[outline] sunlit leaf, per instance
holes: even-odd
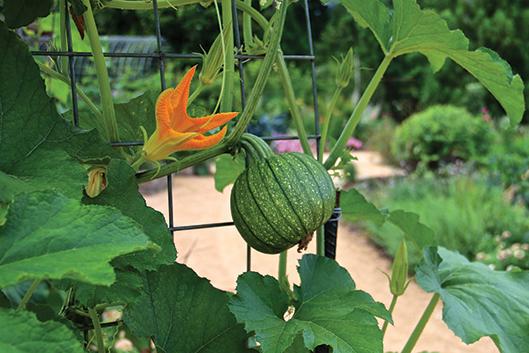
[[[303,347],[313,351],[317,346],[325,344],[331,346],[334,353],[382,353],[382,336],[375,317],[379,317],[392,320],[382,304],[376,302],[366,293],[355,289],[354,282],[346,270],[330,259],[313,255],[305,255],[300,261],[299,272],[302,286],[294,288],[297,299],[294,303],[290,303],[287,294],[281,291],[278,281],[270,276],[263,276],[254,272],[248,272],[240,276],[237,282],[237,294],[230,299],[230,308],[239,322],[244,323],[247,332],[254,332],[261,347],[263,353],[280,352],[300,346],[299,337],[303,336]],[[285,315],[289,309],[295,313],[286,321]]]
[[[529,272],[513,272],[493,271],[485,265],[480,263],[472,263],[457,253],[441,248],[429,248],[425,250],[424,262],[416,268],[416,276],[418,284],[426,291],[438,293],[443,301],[443,319],[452,331],[467,344],[475,342],[481,338],[487,336],[491,337],[502,353],[516,353],[525,352],[529,346],[529,295]]]

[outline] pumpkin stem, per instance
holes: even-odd
[[[266,142],[260,138],[256,136],[251,134],[245,133],[241,138],[240,142],[241,148],[245,151],[247,159],[247,165],[253,162],[271,157],[273,154],[273,152]]]

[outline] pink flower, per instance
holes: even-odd
[[[348,140],[346,145],[349,149],[350,148],[358,150],[362,148],[363,146],[363,142],[353,137],[349,139]]]

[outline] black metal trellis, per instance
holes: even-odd
[[[152,0],[157,51],[153,53],[108,52],[103,55],[109,58],[148,58],[157,59],[159,67],[160,85],[162,90],[166,89],[165,70],[165,63],[167,59],[201,59],[201,55],[193,54],[164,52],[162,48],[162,38],[159,15],[158,0]],[[316,70],[309,2],[308,0],[303,0],[309,54],[302,54],[284,55],[285,60],[304,61],[309,61],[311,65],[311,74],[315,132],[308,138],[316,141],[317,154],[319,151],[319,145],[320,135]],[[71,84],[73,124],[79,126],[78,100],[74,67],[76,57],[92,57],[92,52],[75,52],[72,43],[72,35],[69,17],[66,18],[67,51],[52,51],[36,50],[31,52],[33,56],[68,57],[68,63],[69,77]],[[236,1],[232,0],[234,35],[237,52],[235,56],[240,78],[240,91],[242,108],[246,105],[245,78],[244,63],[253,60],[260,60],[265,56],[259,55],[249,55],[241,54],[242,46],[236,5]],[[233,222],[225,222],[198,224],[174,226],[174,206],[172,190],[172,174],[167,176],[168,227],[172,236],[174,232],[220,227],[233,226]],[[111,143],[114,147],[137,146],[142,145],[144,141],[123,141]],[[289,140],[300,139],[296,136],[261,136],[266,141]],[[251,250],[248,245],[247,252],[246,271],[251,270]],[[106,326],[116,325],[120,322],[102,324]],[[84,327],[85,333],[90,327]],[[69,12],[66,8],[66,15],[69,16]]]

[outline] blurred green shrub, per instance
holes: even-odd
[[[397,128],[392,144],[392,152],[396,159],[409,169],[437,169],[444,165],[459,161],[481,160],[489,151],[494,140],[494,132],[490,124],[479,118],[473,116],[464,109],[452,106],[439,106],[431,107],[424,111],[413,115],[405,121]]]
[[[501,138],[500,143],[494,144],[490,153],[486,164],[484,170],[493,182],[503,186],[508,192],[514,203],[520,203],[529,207],[529,134],[523,130],[513,133],[511,128],[503,129],[499,127]]]
[[[390,187],[384,186],[380,191],[373,193],[377,203],[391,210],[400,209],[416,213],[420,216],[420,221],[434,230],[439,245],[458,251],[472,260],[476,259],[477,254],[481,253],[479,260],[485,260],[483,254],[490,254],[494,259],[499,251],[496,237],[502,234],[510,234],[513,243],[529,243],[527,235],[529,228],[529,221],[526,209],[517,205],[513,205],[506,199],[502,187],[493,186],[480,179],[475,179],[468,177],[460,177],[445,179],[430,176],[418,178],[405,179]],[[372,225],[366,226],[373,239],[391,254],[395,252],[403,236],[402,231],[389,223],[379,228]],[[416,264],[420,260],[420,255],[416,249],[410,246],[410,263]]]

